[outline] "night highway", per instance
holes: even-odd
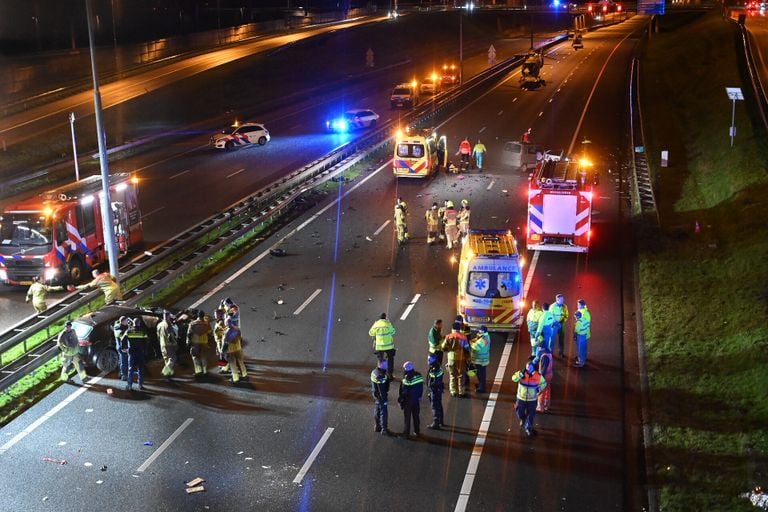
[[[159,364],[152,364],[146,392],[127,393],[114,375],[95,377],[86,387],[62,386],[2,429],[0,483],[7,510],[82,510],[86,502],[118,511],[141,510],[568,510],[579,511],[640,510],[643,506],[636,406],[624,398],[637,383],[630,337],[624,337],[626,198],[621,194],[629,64],[645,20],[641,17],[585,35],[583,50],[573,50],[568,42],[555,47],[545,55],[545,86],[533,91],[521,90],[515,73],[435,129],[447,136],[451,157],[462,138],[481,139],[489,149],[485,171],[456,176],[442,173],[426,181],[395,181],[389,161],[349,183],[342,183],[323,201],[176,305],[211,310],[226,296],[240,304],[249,376],[247,384],[234,387],[223,377],[213,376],[206,382],[193,382],[191,368],[180,369],[176,385],[161,380]],[[409,359],[426,374],[426,332],[437,317],[449,323],[456,311],[456,250],[427,245],[423,213],[433,202],[470,200],[473,228],[508,228],[523,241],[526,215],[527,176],[500,165],[503,142],[516,139],[530,127],[533,141],[576,154],[586,150],[601,172],[594,200],[592,245],[588,255],[546,252],[525,254],[525,298],[550,302],[560,292],[573,312],[578,298],[587,300],[594,319],[587,368],[573,368],[574,344],[568,343],[566,359],[556,358],[551,412],[537,417],[538,438],[530,439],[521,433],[514,410],[515,385],[509,379],[531,352],[525,331],[508,338],[494,332],[489,380],[496,376],[491,395],[471,394],[469,399],[445,397],[446,427],[411,440],[374,434],[369,376],[375,363],[367,330],[381,312],[387,312],[396,327],[397,377],[402,377],[401,363]],[[122,163],[140,172],[144,185],[140,196],[148,239],[160,241],[342,142],[343,136],[323,134],[317,124],[328,112],[324,102],[309,101],[260,117],[275,135],[269,144],[231,153],[214,153],[204,148],[210,132]],[[390,78],[344,95],[390,118],[386,93]],[[399,248],[393,233],[392,212],[397,196],[408,202],[410,242]],[[403,429],[394,383],[390,396],[390,429],[397,433]],[[184,482],[204,478],[205,492],[186,495]],[[486,65],[482,53],[466,64],[469,75]],[[427,399],[422,400],[422,425],[431,419]],[[506,49],[511,54],[528,48],[521,39]],[[270,256],[269,248],[284,248],[286,257]]]

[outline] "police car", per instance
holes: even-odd
[[[353,109],[345,112],[340,117],[326,121],[326,128],[330,131],[340,133],[344,133],[352,130],[375,127],[379,120],[380,116],[372,110],[362,109]]]
[[[259,123],[247,122],[233,125],[230,132],[226,131],[211,137],[209,144],[212,148],[231,150],[237,147],[255,144],[263,145],[270,141],[270,133],[264,125]]]

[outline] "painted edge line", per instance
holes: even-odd
[[[195,419],[191,418],[187,418],[171,435],[166,441],[153,452],[150,456],[137,470],[137,472],[144,472],[170,445],[191,423]]]

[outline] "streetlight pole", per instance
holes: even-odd
[[[77,152],[76,143],[74,124],[75,120],[75,116],[74,112],[69,112],[69,120],[71,128],[71,132],[73,151],[74,162],[75,172],[76,181],[79,181],[79,168]]]
[[[460,53],[459,58],[460,62],[459,71],[459,86],[463,85],[463,12],[460,7],[459,13],[460,21]]]
[[[116,245],[115,241],[114,218],[112,213],[110,191],[108,162],[106,148],[106,140],[104,135],[101,98],[99,88],[92,20],[91,0],[85,0],[91,64],[94,92],[94,104],[102,184],[101,203],[101,209],[103,221],[103,236],[109,262],[110,273],[119,283],[119,271]]]

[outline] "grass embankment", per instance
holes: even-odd
[[[662,510],[753,510],[752,506],[737,495],[757,485],[768,486],[768,222],[768,184],[766,134],[758,124],[752,124],[748,113],[756,108],[739,65],[736,26],[714,12],[681,24],[679,18],[662,17],[662,31],[652,36],[641,66],[642,103],[649,158],[655,177],[662,229],[640,233],[640,282],[650,385],[656,482],[660,485]],[[748,99],[737,104],[735,146],[730,148],[731,103],[725,93],[725,86],[742,87]],[[658,156],[662,149],[670,150],[670,168],[660,169]],[[697,221],[701,232],[694,232]]]

